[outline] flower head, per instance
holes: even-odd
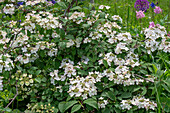
[[[22,6],[24,2],[18,2],[17,4],[20,6],[21,4]]]
[[[57,2],[54,0],[52,0],[52,3],[55,4]]]
[[[155,7],[155,4],[153,2],[149,5],[153,8]]]
[[[149,2],[146,0],[137,0],[135,3],[134,8],[135,6],[136,10],[140,10],[145,11],[149,8]]]
[[[153,21],[152,22],[148,22],[150,23],[149,28],[155,27],[155,25]]]
[[[162,9],[160,7],[156,6],[155,7],[154,12],[157,14],[162,13]]]
[[[136,11],[136,15],[137,19],[145,17],[144,11],[139,10],[141,11]]]

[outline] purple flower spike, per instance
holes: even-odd
[[[135,3],[134,8],[135,6],[136,10],[140,10],[145,11],[149,8],[149,2],[146,0],[137,0]]]

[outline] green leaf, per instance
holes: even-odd
[[[77,7],[74,7],[70,10],[79,10],[83,9],[79,6],[75,6]]]
[[[68,96],[66,100],[67,101],[68,101],[73,98],[70,96]]]
[[[73,113],[77,111],[81,108],[81,105],[79,104],[77,104],[73,106],[71,110],[71,113]]]
[[[106,68],[108,68],[108,64],[106,60],[103,60],[103,63]]]
[[[141,73],[145,75],[149,73],[148,72],[144,70],[140,70]]]
[[[111,113],[110,109],[106,107],[102,110],[102,113]]]
[[[146,87],[142,87],[141,89],[143,89],[142,93],[141,94],[142,96],[146,94],[147,92],[147,91]]]
[[[123,98],[127,98],[131,97],[131,93],[129,92],[126,92],[122,93],[121,97]]]
[[[95,99],[90,98],[86,100],[83,102],[83,103],[88,105],[94,108],[98,109],[98,106],[97,101],[93,100]]]
[[[13,111],[9,108],[5,108],[4,111],[10,112]]]
[[[64,2],[58,2],[59,6],[60,6],[66,9],[67,7]]]
[[[60,102],[58,105],[58,107],[61,113],[65,112],[64,111],[64,109],[66,102]]]
[[[170,93],[170,88],[164,84],[160,84],[164,87],[164,89]]]
[[[138,88],[133,88],[135,89],[131,92],[135,92],[139,90],[140,88],[139,86]]]
[[[157,70],[158,70],[156,66],[153,64],[153,67],[156,75]]]
[[[39,75],[41,72],[41,70],[37,70],[35,74],[35,75]]]
[[[47,80],[44,76],[42,79],[43,82],[46,82]]]
[[[65,107],[64,111],[68,110],[70,107],[77,103],[77,101],[75,100],[71,101],[70,101],[65,104]]]
[[[37,78],[39,77],[35,78],[35,81],[38,81],[36,82],[41,83],[41,78]]]
[[[108,91],[110,92],[107,92],[107,96],[112,100],[115,100],[115,97],[113,92],[112,91]]]

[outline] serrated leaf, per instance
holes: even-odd
[[[71,110],[71,113],[77,112],[81,107],[81,105],[79,104],[77,104],[73,106]]]
[[[75,100],[67,102],[66,102],[64,111],[68,110],[70,107],[77,103],[77,101]]]
[[[98,106],[97,101],[93,100],[95,99],[90,98],[86,100],[83,102],[83,103],[88,105],[94,108],[98,109]]]

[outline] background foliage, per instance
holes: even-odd
[[[107,113],[114,112],[118,113],[125,112],[131,113],[132,112],[141,113],[150,112],[170,112],[170,102],[169,96],[170,92],[170,69],[169,71],[170,63],[170,38],[168,35],[168,7],[162,7],[167,1],[159,2],[160,6],[163,10],[163,14],[157,15],[153,17],[152,9],[147,10],[145,19],[137,20],[135,10],[133,7],[135,1],[128,1],[128,4],[123,1],[113,1],[104,2],[95,0],[95,4],[88,4],[87,1],[75,0],[64,0],[59,2],[35,1],[26,1],[21,4],[19,1],[6,0],[0,3],[0,7],[2,10],[0,14],[0,68],[0,111],[8,113],[10,112],[17,113],[24,112],[28,113],[43,112],[73,112],[85,112]],[[154,27],[148,28],[150,20],[158,24]],[[9,6],[6,4],[14,4]],[[99,6],[103,4],[105,6]]]

